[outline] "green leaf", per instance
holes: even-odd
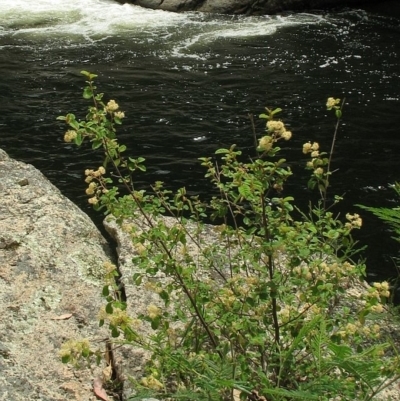
[[[74,143],[78,146],[80,146],[83,142],[83,138],[82,134],[78,132],[77,135],[77,136],[74,141],[76,142]]]
[[[90,73],[90,72],[84,70],[83,69],[80,73],[86,77],[90,80],[95,79],[93,78],[97,78],[98,75]]]
[[[247,200],[252,198],[252,192],[249,186],[244,184],[240,186],[239,187],[238,189],[240,194],[241,195]]]
[[[105,309],[106,311],[106,313],[111,314],[113,313],[113,307],[111,302],[110,302],[108,303],[107,304]]]
[[[230,152],[229,149],[221,148],[217,150],[216,149],[215,154],[225,154]]]
[[[84,358],[87,358],[90,354],[90,349],[86,348],[84,349],[83,349],[81,353]]]
[[[333,229],[332,230],[328,230],[330,231],[324,233],[324,235],[328,238],[332,239],[336,239],[339,238],[340,234],[337,230]]]
[[[93,96],[93,92],[91,88],[89,87],[85,87],[83,93],[83,98],[86,99],[91,99]]]
[[[103,287],[102,294],[104,296],[108,296],[109,294],[109,286],[107,285]]]
[[[271,116],[273,116],[278,113],[282,111],[282,110],[281,108],[278,108],[274,109],[274,110],[270,112]]]
[[[133,276],[133,281],[135,284],[135,285],[139,286],[142,282],[142,275],[139,273],[135,273]]]
[[[328,346],[329,349],[334,353],[336,357],[343,360],[348,357],[352,354],[352,351],[350,347],[346,345],[343,345],[332,343],[331,342]]]
[[[246,297],[245,302],[252,307],[254,307],[256,304],[256,300],[255,302],[254,298],[250,297]]]
[[[389,225],[396,235],[398,237],[400,237],[400,209],[395,207],[396,208],[392,208],[380,207],[382,208],[374,207],[369,207],[357,204],[357,206],[372,213],[381,220],[385,223]],[[391,237],[395,239],[397,237]]]
[[[166,302],[164,303],[168,303],[170,298],[168,292],[164,290],[160,292],[159,295],[161,298],[162,299]]]
[[[153,330],[157,330],[160,324],[161,319],[159,316],[151,320],[151,326]]]
[[[113,326],[111,330],[111,334],[113,338],[119,337],[120,334],[117,328]]]
[[[100,148],[103,144],[102,140],[100,139],[96,140],[95,139],[92,143],[92,149],[96,149]]]
[[[311,393],[307,391],[297,390],[287,390],[283,388],[263,388],[262,393],[266,395],[270,395],[277,396],[276,400],[277,399],[283,399],[283,398],[292,400],[317,401],[322,400],[318,394]]]
[[[75,120],[71,120],[69,123],[70,126],[76,130],[79,130],[80,126],[78,122]]]
[[[123,310],[126,310],[127,304],[126,306],[126,302],[120,301],[114,301],[113,303],[113,307],[116,308]]]
[[[65,364],[68,363],[70,361],[71,357],[70,355],[63,355],[61,359],[63,361],[61,362]]]

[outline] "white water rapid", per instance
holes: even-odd
[[[239,16],[213,15],[191,12],[181,14],[148,9],[128,4],[122,4],[109,0],[38,0],[33,2],[29,0],[18,0],[12,1],[0,0],[0,46],[5,46],[31,43],[37,46],[56,45],[67,48],[73,46],[90,46],[96,42],[118,37],[128,40],[135,44],[147,45],[151,48],[154,43],[163,45],[167,53],[178,55],[182,53],[191,57],[197,52],[191,50],[197,44],[207,45],[220,38],[261,37],[273,34],[281,27],[309,24],[315,25],[325,21],[323,15],[302,13],[296,15],[251,17]]]

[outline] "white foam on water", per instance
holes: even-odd
[[[241,38],[274,35],[281,27],[306,24],[318,24],[324,21],[324,16],[304,13],[282,16],[262,16],[256,17],[211,15],[193,12],[185,13],[175,13],[158,10],[151,10],[129,4],[121,4],[111,0],[39,0],[0,0],[0,46],[14,45],[18,41],[28,40],[39,45],[43,42],[49,42],[51,47],[57,44],[61,47],[82,46],[88,45],[111,38],[120,37],[130,42],[159,47],[164,50],[159,55],[179,57],[204,58],[197,53],[197,48],[222,39]]]
[[[184,15],[180,14],[151,10],[128,4],[120,4],[111,0],[87,0],[83,2],[78,0],[37,0],[33,2],[29,0],[16,0],[12,2],[4,0],[0,0],[0,35],[10,34],[14,36],[32,34],[45,36],[50,35],[80,35],[86,38],[95,37],[105,37],[116,34],[125,30],[140,31],[147,27],[155,28],[173,26],[187,19]]]

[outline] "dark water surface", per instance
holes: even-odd
[[[324,149],[329,150],[335,122],[335,117],[324,109],[327,96],[347,98],[333,161],[334,173],[332,194],[347,194],[339,212],[357,212],[354,204],[361,203],[374,206],[393,205],[393,195],[387,186],[400,178],[400,17],[381,10],[343,10],[268,17],[251,17],[210,16],[193,13],[175,14],[146,10],[130,5],[121,5],[105,0],[71,1],[66,4],[62,0],[16,1],[11,7],[8,1],[0,0],[0,146],[13,157],[35,165],[66,195],[92,216],[100,226],[101,219],[87,205],[84,193],[83,170],[98,167],[98,160],[90,150],[78,150],[62,141],[65,128],[55,117],[72,112],[82,118],[85,114],[86,103],[80,97],[83,79],[78,72],[83,69],[99,74],[98,87],[108,98],[115,98],[127,115],[120,136],[134,155],[147,157],[149,174],[141,179],[144,185],[160,179],[175,187],[184,185],[193,193],[209,194],[210,188],[203,178],[204,173],[196,161],[198,157],[212,155],[217,148],[235,143],[246,152],[251,152],[252,137],[248,113],[260,114],[268,106],[285,109],[281,116],[293,132],[293,138],[282,153],[297,174],[285,190],[304,205],[312,196],[306,188],[307,174],[303,167],[306,160],[300,149],[305,141],[318,141]],[[367,253],[369,274],[384,277],[395,274],[389,256],[397,250],[385,228],[375,219],[364,212],[365,225],[358,238],[370,246]],[[259,133],[264,129],[259,122]]]

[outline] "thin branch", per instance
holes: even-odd
[[[337,136],[338,131],[341,119],[341,117],[337,119],[335,129],[331,145],[331,148],[329,154],[327,169],[327,178],[324,192],[322,196],[323,196],[323,209],[326,210],[327,194],[329,183],[329,177],[331,173],[330,168],[331,170],[331,164],[334,150],[336,142]],[[340,110],[341,111],[342,111],[345,103],[346,98],[344,98],[341,105]]]

